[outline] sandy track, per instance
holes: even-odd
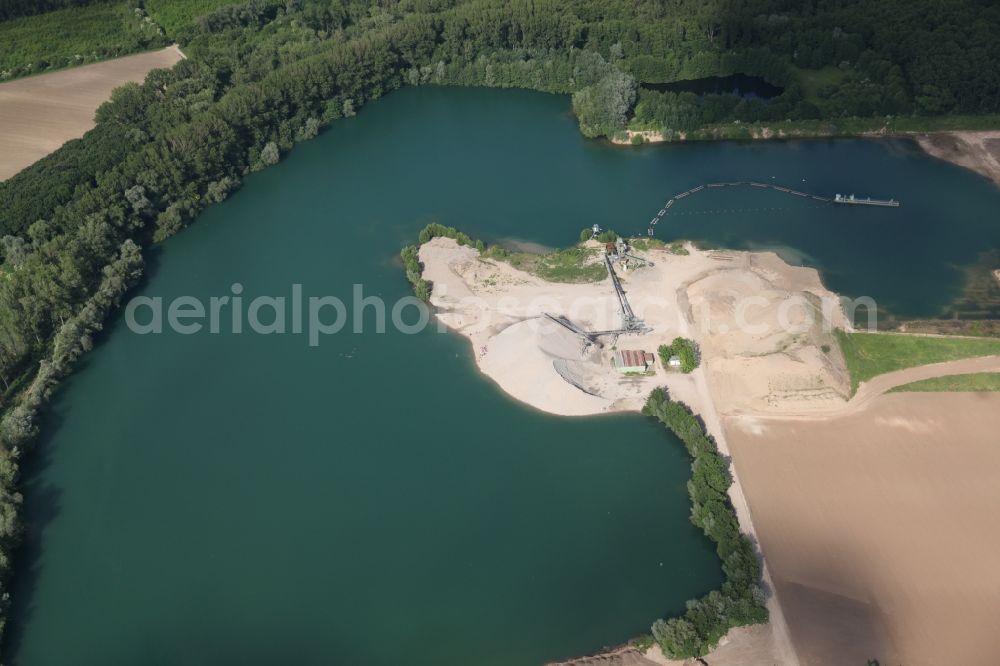
[[[6,179],[63,145],[66,141],[79,137],[94,126],[94,114],[99,105],[109,98],[113,89],[127,82],[141,82],[152,69],[170,67],[184,57],[176,45],[158,50],[17,80],[0,84],[0,180]]]
[[[766,650],[759,648],[760,638],[755,634],[738,634],[735,638],[730,631],[729,639],[741,642],[742,651],[765,652],[770,662],[784,666],[801,666],[793,645],[784,610],[776,594],[770,564],[762,552],[761,562],[762,582],[764,589],[770,592],[767,599],[770,632],[766,632],[768,641]],[[714,437],[720,454],[731,459],[733,455],[726,433],[708,386],[704,370],[700,368],[695,372],[704,411],[700,412],[708,432]],[[751,537],[756,543],[759,539],[744,486],[738,474],[733,473],[728,493],[742,531]],[[713,663],[728,663],[722,660]]]
[[[1000,356],[988,356],[919,366],[877,376],[860,386],[856,394],[848,404],[847,409],[851,411],[862,409],[876,397],[896,387],[922,380],[944,376],[991,372],[1000,372]]]

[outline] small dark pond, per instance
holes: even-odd
[[[742,74],[734,74],[723,77],[706,77],[697,79],[676,81],[668,83],[645,83],[641,84],[643,88],[663,92],[690,92],[700,96],[712,94],[731,94],[750,99],[770,99],[779,95],[783,92],[783,88],[769,83],[761,77]]]

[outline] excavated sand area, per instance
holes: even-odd
[[[703,372],[720,413],[776,413],[789,408],[826,410],[845,402],[848,391],[847,374],[831,330],[835,326],[848,327],[836,296],[823,287],[815,270],[789,266],[773,253],[703,251],[689,246],[686,257],[659,250],[635,253],[654,265],[619,272],[630,305],[652,330],[643,334],[601,338],[603,346],[587,345],[583,338],[544,317],[546,313],[563,316],[587,331],[617,329],[621,324],[618,301],[609,278],[595,284],[549,283],[500,261],[481,257],[476,250],[439,237],[420,247],[425,279],[433,282],[432,302],[441,321],[471,339],[479,367],[513,397],[550,413],[574,415],[639,409],[652,389],[666,384],[674,398],[688,403],[697,411],[705,411],[710,402],[697,378]],[[679,336],[692,338],[702,347],[703,366],[690,376],[662,368],[658,359],[650,376],[622,376],[610,365],[615,348],[651,351]]]

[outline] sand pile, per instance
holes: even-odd
[[[566,329],[544,318],[535,317],[508,326],[490,338],[487,349],[480,359],[480,366],[484,372],[494,378],[505,391],[517,399],[547,411],[563,414],[588,414],[605,410],[611,402],[601,395],[602,389],[600,378],[604,373],[599,354],[593,345],[584,345],[582,339]]]

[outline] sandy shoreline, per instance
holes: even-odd
[[[685,257],[661,249],[634,253],[654,264],[619,273],[631,306],[653,331],[617,338],[617,348],[651,351],[679,336],[695,339],[702,350],[702,365],[688,376],[656,366],[652,375],[624,377],[611,367],[611,340],[604,349],[545,319],[544,313],[564,316],[586,330],[614,329],[620,324],[619,305],[609,279],[589,284],[550,283],[442,237],[420,247],[425,279],[433,283],[431,301],[441,322],[471,340],[479,369],[514,398],[550,413],[576,415],[639,410],[652,388],[665,385],[673,399],[683,401],[700,414],[723,455],[734,459],[730,497],[742,530],[761,546],[771,623],[732,630],[706,659],[714,666],[756,663],[790,666],[837,663],[838,649],[890,659],[906,655],[907,663],[935,663],[920,656],[930,648],[923,634],[883,618],[898,612],[924,626],[930,616],[920,610],[934,599],[909,605],[898,590],[924,582],[896,575],[892,558],[883,553],[881,578],[863,579],[886,595],[877,618],[867,612],[873,599],[852,600],[855,570],[827,581],[822,566],[815,580],[795,576],[803,537],[830,542],[850,536],[826,530],[831,519],[862,525],[869,514],[855,501],[844,515],[835,513],[842,503],[809,495],[839,463],[854,469],[865,456],[873,456],[871,465],[886,465],[887,485],[862,488],[876,504],[886,492],[904,492],[913,485],[904,464],[893,474],[893,455],[880,450],[882,439],[913,435],[930,466],[941,464],[941,438],[952,415],[961,414],[960,436],[976,439],[977,455],[994,455],[982,447],[998,427],[971,417],[973,409],[996,409],[997,396],[966,405],[975,395],[950,395],[948,408],[935,416],[934,394],[883,394],[893,387],[931,376],[1000,370],[1000,356],[970,359],[888,373],[862,385],[850,399],[848,373],[829,327],[850,328],[833,294],[824,288],[815,270],[790,266],[772,253],[702,251],[690,245]],[[626,666],[677,666],[696,663],[669,661],[654,647],[644,654],[627,647],[562,663]],[[921,517],[896,504],[901,528],[892,533],[901,549],[922,530]],[[815,438],[837,438],[846,431],[856,458],[838,456],[835,441],[826,448],[801,444]],[[935,509],[946,532],[949,511],[961,510],[962,502],[942,490]],[[992,606],[976,594],[969,577],[955,580],[961,594],[971,595],[984,622]],[[807,457],[800,467],[786,467],[799,454]],[[957,627],[955,636],[968,640],[970,633]],[[876,512],[880,520],[891,520],[896,514]],[[923,567],[934,560],[916,554]],[[800,508],[814,522],[802,523]],[[968,577],[979,570],[969,562]],[[906,415],[886,414],[899,407]],[[813,505],[827,513],[813,515]],[[920,425],[933,417],[934,427]]]
[[[914,137],[923,150],[930,155],[972,170],[991,179],[995,184],[1000,185],[1000,130],[992,131],[962,131],[922,134]]]
[[[1000,185],[1000,130],[974,131],[955,130],[951,131],[922,133],[912,132],[894,134],[874,133],[859,135],[861,137],[898,137],[914,139],[923,151],[929,155],[969,169],[992,180],[995,184]],[[626,130],[624,139],[610,139],[611,143],[618,145],[632,145],[633,140],[638,140],[642,143],[662,143],[670,140],[663,133],[653,130]],[[765,127],[754,131],[750,137],[754,139],[765,140],[775,138],[798,138],[805,139],[810,137],[788,137],[782,132],[776,132]],[[683,142],[686,138],[685,133],[680,132],[674,140]]]

